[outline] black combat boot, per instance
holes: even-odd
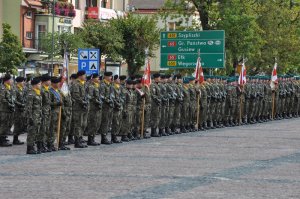
[[[43,148],[46,153],[48,152],[52,152],[52,150],[47,148],[45,143],[42,141],[41,143]]]
[[[70,150],[70,148],[65,146],[64,142],[62,140],[59,145],[59,150]]]
[[[47,143],[47,148],[51,150],[53,152],[57,151],[57,150],[54,145],[53,143]]]
[[[148,135],[150,133],[146,130],[144,130],[144,134],[143,137],[144,139],[148,139],[152,137]]]
[[[168,127],[165,128],[165,133],[169,135],[173,135],[173,132],[170,131],[172,130]]]
[[[151,137],[160,137],[157,132],[156,129],[157,128],[151,128]]]
[[[7,140],[5,136],[1,136],[0,139],[0,147],[11,147],[12,145],[12,143],[11,143]]]
[[[80,142],[79,137],[75,137],[74,146],[76,148],[85,148],[85,146]]]
[[[133,136],[135,139],[136,140],[140,140],[141,139],[140,134],[138,129],[134,129],[133,132]]]
[[[101,144],[96,142],[95,141],[95,136],[88,136],[88,140],[87,145],[92,146],[98,146]]]
[[[202,127],[205,129],[203,130],[208,130],[209,128],[207,124],[207,122],[203,122]]]
[[[68,138],[68,145],[74,144],[75,143],[74,139],[72,135],[69,135]]]
[[[44,148],[43,143],[44,142],[39,141],[37,143],[36,141],[37,148],[37,152],[44,153],[46,153],[48,151]]]
[[[107,138],[107,136],[103,134],[101,134],[101,144],[108,145],[112,144],[111,143]]]
[[[113,134],[111,136],[111,143],[115,143],[118,144],[123,142],[121,141],[117,138],[117,135]]]
[[[163,128],[159,128],[159,135],[162,136],[168,136],[164,131],[164,129]]]
[[[121,141],[124,142],[129,142],[130,141],[126,135],[122,135],[121,137]]]
[[[35,150],[34,146],[27,146],[27,149],[26,154],[40,154]]]
[[[184,126],[180,126],[180,132],[183,133],[187,133],[187,131]]]
[[[134,141],[135,139],[133,135],[131,134],[133,133],[129,133],[127,136],[130,141]]]
[[[13,140],[13,145],[22,145],[25,143],[23,142],[22,142],[18,139],[18,135],[14,135]]]

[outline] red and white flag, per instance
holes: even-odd
[[[278,82],[277,71],[277,63],[275,63],[272,71],[271,81],[270,85],[273,90],[275,88],[275,84],[279,83]]]
[[[200,83],[204,82],[204,76],[203,69],[201,65],[201,59],[202,58],[198,57],[196,66],[194,76],[195,76],[195,80]]]
[[[246,84],[246,69],[245,64],[243,61],[242,66],[239,77],[238,84],[242,86],[245,84]]]
[[[67,73],[68,75],[68,66],[69,62],[67,53],[64,53],[63,71],[62,73],[61,84],[61,90],[64,95],[65,95],[69,92],[68,85],[66,81],[68,78]]]
[[[147,58],[146,57],[145,63],[145,67],[144,74],[142,78],[142,84],[148,87],[149,88],[151,84],[151,73],[150,64],[150,60]]]

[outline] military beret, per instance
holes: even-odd
[[[164,76],[168,79],[172,76],[169,74],[167,74]]]
[[[56,77],[51,77],[51,83],[56,83],[54,84],[59,83],[60,83],[60,78]]]
[[[103,76],[102,75],[98,78],[101,80],[103,80]]]
[[[129,77],[131,78],[129,79],[134,80],[136,78],[135,75],[133,75]]]
[[[136,76],[135,74],[135,79],[141,79],[142,77],[142,75],[137,74]]]
[[[133,81],[132,80],[128,80],[127,79],[126,84],[131,85],[133,84]]]
[[[71,75],[70,78],[71,79],[77,79],[77,73],[76,75],[75,73]]]
[[[127,77],[124,75],[123,75],[118,78],[121,80],[125,80]]]
[[[98,73],[94,73],[91,75],[91,79],[99,78],[99,74]]]
[[[87,75],[86,78],[87,81],[91,80],[91,75]]]
[[[86,72],[87,71],[81,70],[77,72],[77,77],[82,76],[86,74]]]
[[[183,81],[184,84],[189,84],[189,79],[187,78],[186,77]]]
[[[162,74],[160,77],[162,78],[160,79],[165,79],[166,77],[166,76]]]
[[[113,73],[108,71],[109,72],[105,72],[104,75],[105,76],[109,77],[113,75]]]
[[[114,75],[113,79],[115,80],[119,79],[119,76],[118,75]]]
[[[142,82],[142,80],[140,79],[136,80],[135,79],[136,84],[141,84]]]
[[[36,77],[31,80],[31,85],[36,85],[40,83],[41,82],[41,78],[40,77]]]
[[[3,82],[10,80],[12,78],[10,74],[4,74],[6,75],[2,78]]]
[[[182,75],[181,74],[177,74],[176,77],[178,79],[182,79]]]
[[[160,75],[159,73],[155,73],[154,75],[153,73],[153,78],[157,78],[161,76]]]
[[[137,84],[136,80],[132,80],[132,84],[135,85]]]
[[[45,82],[51,80],[51,76],[47,75],[49,74],[45,74],[40,77],[42,78],[40,78],[42,82]]]
[[[189,77],[189,81],[194,81],[196,79],[193,77]]]
[[[24,82],[25,80],[25,78],[20,76],[19,75],[16,79],[16,82],[20,83],[18,82]]]

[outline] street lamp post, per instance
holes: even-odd
[[[51,58],[51,68],[48,68],[48,73],[52,74],[53,73],[54,65],[54,29],[55,25],[54,27],[55,17],[55,6],[56,0],[43,0],[40,2],[47,4],[50,9],[52,13],[52,41]]]

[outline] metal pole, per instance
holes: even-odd
[[[54,67],[54,29],[55,25],[54,27],[55,15],[55,8],[54,10],[55,4],[55,0],[53,0],[52,5],[52,49],[51,56],[52,54],[51,58],[52,56],[51,61],[51,69],[48,70],[52,76],[53,73]]]

